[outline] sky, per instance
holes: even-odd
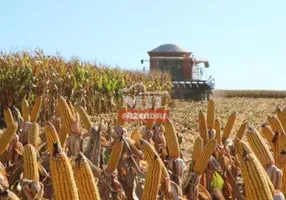
[[[126,69],[142,70],[143,66],[149,67],[148,63],[141,65],[140,60],[149,58],[147,52],[162,44],[169,43],[176,44],[191,51],[197,59],[209,59],[210,67],[206,72],[214,77],[216,82],[215,89],[249,89],[286,90],[286,84],[284,84],[286,73],[285,55],[286,51],[286,0],[280,0],[267,1],[263,0],[241,0],[237,1],[221,0],[179,0],[175,1],[167,0],[143,0],[139,1],[129,0],[111,1],[87,0],[64,0],[58,1],[54,0],[44,1],[29,0],[21,1],[12,0],[8,1],[1,0],[0,51],[32,50],[39,48],[48,54],[54,54],[58,52],[67,59],[76,56],[84,61],[100,62],[110,66],[116,66]]]

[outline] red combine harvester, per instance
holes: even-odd
[[[199,60],[193,57],[192,53],[176,45],[172,44],[164,44],[148,52],[150,59],[150,68],[149,66],[150,71],[158,70],[169,73],[172,77],[173,88],[172,95],[173,99],[189,99],[199,101],[209,100],[215,85],[215,79],[211,76],[206,79],[202,79],[202,74],[203,68],[200,67],[199,64],[204,64],[204,68],[208,68],[210,63],[206,60]],[[141,60],[142,65],[143,64],[144,60]]]

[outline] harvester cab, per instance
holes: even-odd
[[[209,68],[209,60],[199,60],[194,57],[191,52],[173,44],[164,44],[148,52],[150,59],[150,71],[155,70],[166,72],[170,74],[172,78],[173,87],[172,96],[175,99],[189,99],[199,101],[209,100],[215,85],[215,79],[211,76],[206,78],[204,72],[206,68]]]

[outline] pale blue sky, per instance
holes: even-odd
[[[117,65],[123,68],[136,69],[143,69],[139,59],[148,59],[147,51],[165,43],[174,43],[192,51],[197,58],[208,59],[211,63],[207,74],[215,76],[217,89],[265,89],[286,90],[284,82],[286,75],[285,65],[286,41],[286,0],[271,1],[261,0],[241,0],[237,1],[217,0],[179,0],[175,1],[167,0],[144,0],[139,1],[129,0],[106,1],[92,0],[70,1],[64,0],[58,1],[54,0],[44,1],[29,0],[21,1],[6,1],[2,0],[0,6],[1,10],[0,15],[1,20],[0,37],[0,49],[7,51],[21,49],[33,50],[38,47],[49,53],[53,54],[57,51],[67,58],[75,55],[84,60],[99,61],[109,65]]]

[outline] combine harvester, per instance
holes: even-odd
[[[177,99],[188,99],[196,101],[204,101],[209,100],[215,85],[215,80],[211,75],[208,79],[203,79],[203,69],[209,67],[209,62],[206,60],[198,60],[194,58],[191,52],[176,45],[172,44],[164,44],[148,52],[149,56],[150,65],[149,67],[150,71],[157,70],[169,73],[172,77],[173,89],[172,94],[172,98]],[[204,64],[204,68],[200,67],[199,64]],[[142,65],[145,60],[141,60]]]

